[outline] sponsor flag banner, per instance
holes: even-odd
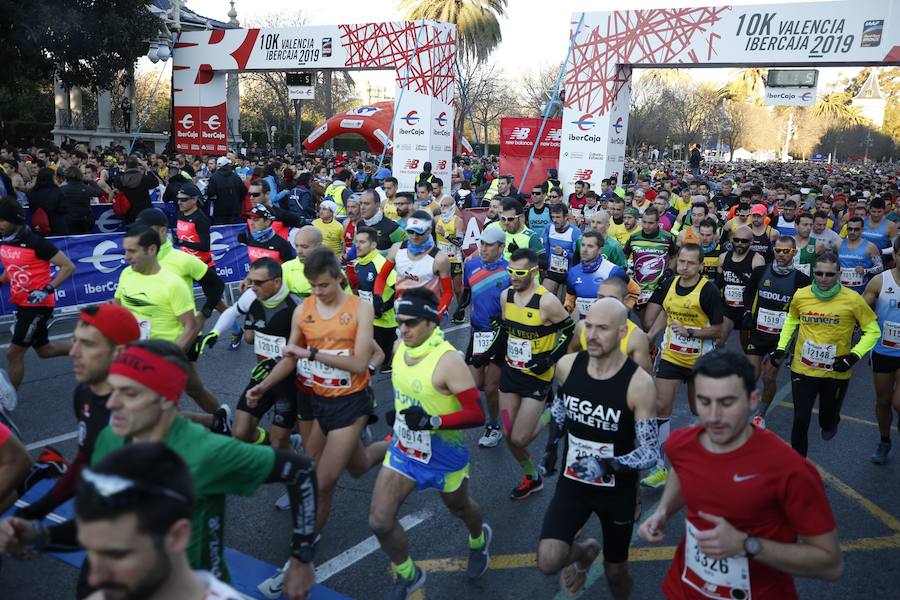
[[[515,184],[520,192],[528,194],[534,185],[539,185],[547,179],[547,171],[551,168],[558,168],[562,123],[561,119],[547,119],[539,144],[537,138],[542,119],[503,117],[501,121],[500,165],[500,174],[512,174],[515,178]],[[538,144],[525,182],[520,181],[532,150],[536,143]]]
[[[481,233],[485,221],[487,216],[487,208],[468,208],[462,210],[462,217],[464,225],[464,232],[462,247],[462,252],[466,257],[478,251]]]

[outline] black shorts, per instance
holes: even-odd
[[[450,262],[450,272],[451,276],[461,275],[463,272],[463,264],[460,262]]]
[[[470,365],[472,364],[474,339],[474,332],[471,332],[465,353],[464,359],[466,364]],[[489,362],[501,367],[505,364],[505,358],[501,352],[495,352]]]
[[[897,357],[880,354],[872,350],[871,357],[873,372],[878,373],[893,373],[900,369],[900,357]]]
[[[552,388],[552,381],[544,381],[533,376],[524,373],[505,364],[501,367],[501,376],[499,386],[500,392],[515,394],[522,398],[530,398],[541,401],[546,401],[550,397],[550,391]]]
[[[244,390],[239,399],[236,409],[250,414],[258,419],[262,418],[269,410],[274,409],[272,417],[272,425],[292,430],[296,422],[298,413],[297,404],[297,398],[298,392],[291,380],[287,379],[280,382],[267,391],[255,407],[249,407],[246,402],[246,391],[255,385],[252,381]]]
[[[545,273],[544,278],[555,282],[560,285],[567,285],[567,273],[560,273],[547,270]]]
[[[350,426],[363,416],[368,417],[374,413],[373,395],[368,387],[364,390],[344,396],[334,397],[326,397],[312,394],[312,407],[314,417],[325,434],[340,429]]]
[[[657,363],[654,375],[659,379],[667,379],[680,380],[687,383],[691,378],[692,370],[691,368],[680,366],[660,358]]]
[[[778,336],[761,334],[754,330],[751,332],[749,342],[744,349],[745,353],[749,355],[764,356],[776,350],[778,342]]]
[[[376,325],[373,328],[373,337],[380,348],[385,355],[385,360],[384,365],[390,366],[392,358],[394,344],[397,338],[397,327],[383,327]]]
[[[297,399],[297,418],[299,421],[310,422],[314,420],[312,400],[312,394],[308,389],[300,385],[295,382],[296,395]]]
[[[600,521],[603,537],[603,551],[605,562],[619,564],[627,561],[633,532],[637,489],[635,485],[624,485],[625,489],[613,491],[601,488],[593,489],[588,485],[574,482],[561,475],[553,497],[547,509],[541,530],[540,539],[556,539],[571,545],[577,534],[587,522],[591,514],[596,514]]]
[[[53,307],[17,307],[15,324],[11,343],[18,346],[39,348],[49,343],[48,322],[53,312]]]

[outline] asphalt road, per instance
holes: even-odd
[[[553,492],[556,477],[546,480],[544,491],[518,504],[507,498],[521,472],[506,448],[477,449],[478,430],[466,433],[472,460],[471,492],[494,531],[491,570],[474,582],[465,578],[466,533],[461,523],[449,516],[435,492],[414,493],[401,511],[418,523],[410,531],[411,554],[429,573],[425,589],[413,597],[435,600],[466,598],[562,598],[557,578],[542,576],[533,563],[543,516]],[[796,580],[801,598],[896,598],[900,573],[900,448],[885,467],[872,465],[867,458],[879,440],[874,421],[871,367],[863,360],[855,367],[838,436],[830,442],[822,441],[814,424],[810,432],[810,458],[820,467],[838,526],[846,564],[844,578],[833,583],[804,579]],[[372,543],[366,520],[376,469],[357,481],[345,476],[339,486],[328,526],[317,549],[317,564],[326,564],[331,575],[323,585],[357,599],[384,598],[392,584],[388,559]],[[75,431],[70,398],[73,382],[68,358],[41,360],[29,353],[20,404],[14,415],[28,445]],[[229,498],[226,540],[229,546],[272,564],[280,565],[288,554],[289,514],[275,511],[272,505],[283,489],[267,485],[252,498]],[[41,600],[73,597],[76,570],[50,557],[40,557],[28,563],[6,559],[0,574],[0,598],[7,600]],[[631,555],[635,598],[656,598],[673,549],[684,532],[680,516],[670,525],[665,542],[658,548],[636,540]],[[200,370],[211,390],[234,407],[254,360],[247,346],[231,353],[222,344],[200,361]],[[769,412],[769,427],[783,438],[789,437],[791,418],[789,389],[782,389],[780,404]],[[374,382],[381,416],[392,397],[389,379],[380,374]],[[585,592],[594,597],[609,595],[601,569],[594,567]],[[675,427],[684,426],[690,420],[683,389],[676,400]],[[661,495],[660,490],[643,490],[644,515],[648,514]],[[467,341],[467,330],[455,328],[447,337],[461,349]],[[72,438],[53,444],[70,457],[76,447]],[[542,434],[533,446],[533,456],[538,459],[545,439]],[[599,526],[592,520],[585,533],[600,538]],[[373,427],[376,437],[383,437],[388,430],[382,421]],[[787,384],[787,373],[781,372],[780,385]],[[64,324],[51,333],[64,333]]]

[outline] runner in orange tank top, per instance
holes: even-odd
[[[321,531],[327,520],[336,484],[345,469],[353,477],[360,477],[383,459],[388,442],[377,442],[365,447],[359,439],[373,412],[373,396],[368,386],[373,352],[373,307],[358,297],[343,293],[344,278],[337,256],[327,247],[318,247],[307,256],[304,265],[304,273],[311,286],[312,296],[294,311],[290,339],[283,351],[284,357],[265,380],[247,392],[248,397],[260,395],[281,380],[293,374],[300,359],[307,362],[313,390],[312,399],[314,422],[307,449],[315,460],[318,486],[317,531]]]

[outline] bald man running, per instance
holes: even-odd
[[[651,376],[620,351],[620,344],[628,330],[627,310],[621,302],[612,298],[603,298],[594,303],[584,320],[587,350],[563,356],[557,364],[556,376],[565,410],[566,439],[564,469],[544,519],[537,556],[538,569],[549,575],[562,570],[561,585],[572,596],[585,585],[588,570],[601,551],[601,544],[592,537],[581,542],[574,539],[593,513],[599,517],[603,533],[604,572],[613,598],[628,599],[633,584],[627,563],[635,516],[638,470],[654,465],[658,458],[655,389]],[[602,396],[595,392],[603,388]]]

